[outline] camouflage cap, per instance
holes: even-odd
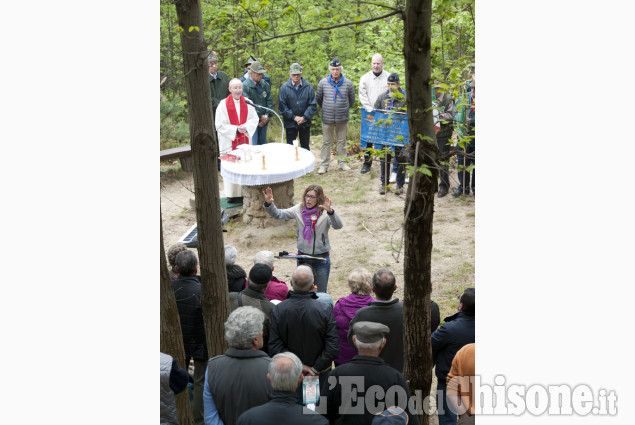
[[[303,70],[302,65],[301,67],[299,63],[293,63],[290,68],[289,73],[292,74],[302,74]]]

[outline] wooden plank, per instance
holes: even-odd
[[[190,145],[164,150],[160,151],[160,159],[165,160],[177,158],[183,158],[191,156],[191,146]]]

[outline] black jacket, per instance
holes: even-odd
[[[367,321],[381,323],[389,327],[390,331],[386,338],[387,342],[379,357],[383,359],[388,365],[393,367],[403,373],[404,358],[403,341],[403,303],[396,299],[389,301],[378,301],[370,302],[368,307],[364,307],[358,310],[349,325],[348,342],[351,347],[354,347],[352,337],[354,335],[353,326],[357,321]]]
[[[172,282],[179,314],[185,352],[186,356],[206,360],[208,359],[208,353],[206,343],[204,324],[200,303],[201,287],[199,276],[180,276]]]
[[[462,311],[455,314],[444,319],[445,323],[434,332],[431,337],[433,359],[436,366],[435,373],[438,379],[445,381],[455,355],[464,345],[475,342],[475,317],[466,315]]]
[[[226,270],[228,283],[228,288],[229,292],[240,292],[245,288],[247,275],[244,269],[238,265],[233,265],[231,266],[226,266]]]
[[[281,352],[290,351],[297,355],[304,365],[311,366],[318,372],[330,369],[332,361],[339,356],[339,339],[332,305],[318,301],[314,292],[302,293],[290,291],[287,299],[273,307],[270,318],[269,353],[272,356]]]
[[[374,415],[389,407],[388,403],[382,408],[377,407],[375,411],[369,411],[369,406],[381,406],[380,402],[386,403],[386,394],[396,394],[389,388],[396,386],[403,388],[408,398],[395,400],[401,403],[400,407],[408,413],[408,402],[410,394],[403,375],[395,369],[387,365],[381,358],[363,355],[357,355],[349,362],[335,368],[331,373],[329,381],[335,378],[337,382],[327,395],[327,416],[331,424],[343,425],[348,424],[371,424]],[[380,386],[384,391],[383,395],[380,391],[369,405],[369,400],[365,400],[364,395],[372,386]],[[356,413],[339,414],[340,406],[345,412],[349,409],[354,409],[357,404],[363,405],[364,414]],[[349,379],[364,380],[358,385],[348,385],[346,379],[342,381],[342,377],[349,377]],[[409,418],[408,425],[419,425],[417,416],[408,414]],[[329,382],[329,387],[333,386]]]
[[[303,411],[303,406],[298,403],[298,395],[294,392],[274,391],[270,392],[270,401],[262,405],[250,409],[242,414],[238,419],[237,425],[313,425],[328,425],[328,420],[319,414],[313,414]]]

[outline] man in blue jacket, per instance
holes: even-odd
[[[437,387],[437,393],[441,400],[437,403],[439,425],[457,424],[456,414],[450,408],[446,396],[447,390],[446,379],[451,367],[454,356],[463,346],[475,342],[475,288],[466,288],[459,300],[458,308],[459,312],[444,319],[445,323],[434,332],[431,337],[433,360],[436,366],[435,374],[438,380]]]
[[[317,110],[315,95],[312,86],[302,76],[303,68],[297,63],[293,63],[290,68],[289,72],[290,76],[289,80],[282,85],[279,92],[279,112],[283,118],[284,126],[286,130],[286,139],[288,144],[292,144],[295,139],[299,137],[300,146],[305,149],[309,150],[311,121]]]

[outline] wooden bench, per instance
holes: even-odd
[[[188,146],[184,146],[165,150],[160,151],[160,157],[161,161],[166,160],[172,159],[179,158],[180,163],[182,170],[188,172],[192,172],[193,170],[191,147],[189,144]]]

